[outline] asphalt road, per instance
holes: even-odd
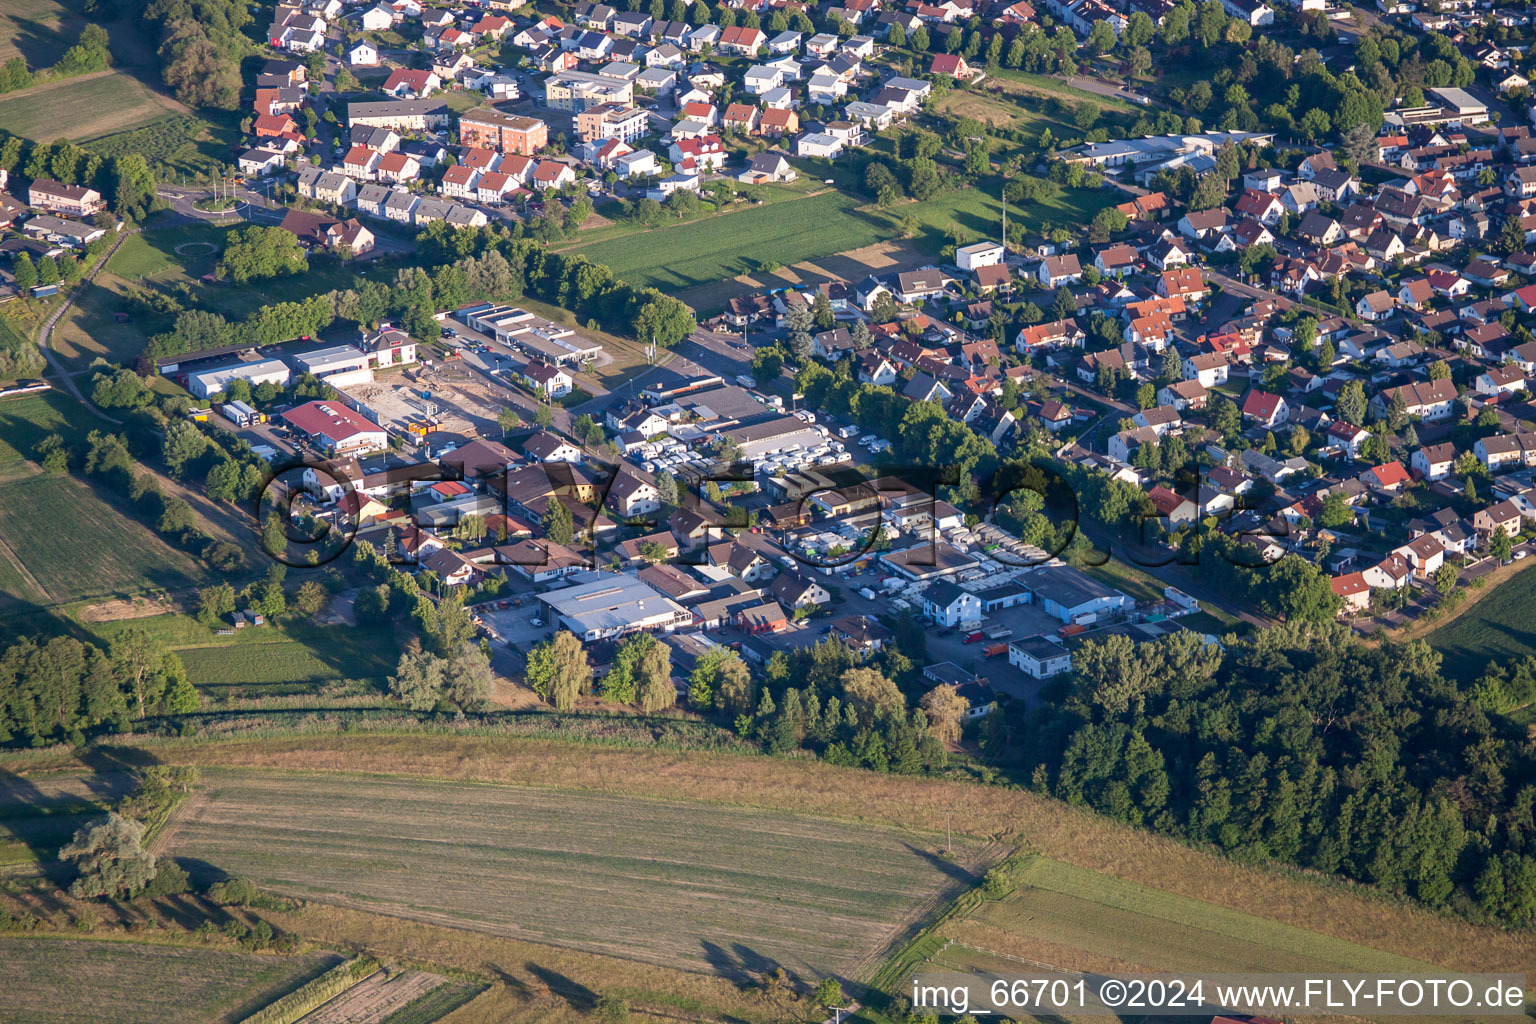
[[[193,220],[207,223],[224,222],[233,214],[248,223],[267,226],[279,225],[288,211],[288,207],[274,203],[260,192],[243,186],[235,188],[234,197],[242,203],[232,211],[212,212],[197,209],[195,201],[212,198],[216,191],[210,187],[159,186],[157,195],[166,200],[175,212]],[[391,255],[402,255],[414,252],[414,243],[407,239],[394,235],[376,221],[369,221],[367,226],[375,235],[375,246],[371,251],[356,258],[364,261]]]

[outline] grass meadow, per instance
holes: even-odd
[[[1499,584],[1451,621],[1429,633],[1424,639],[1442,655],[1446,675],[1465,684],[1473,682],[1491,662],[1507,663],[1536,654],[1536,620],[1530,611],[1536,604],[1536,572],[1524,568]]]
[[[0,614],[97,598],[127,596],[151,590],[180,590],[206,584],[209,570],[186,553],[170,545],[144,525],[108,503],[108,499],[71,475],[43,476],[29,456],[40,439],[57,432],[72,446],[79,446],[90,429],[110,427],[70,397],[57,390],[0,401],[0,519],[7,527],[0,539]]]
[[[789,200],[580,246],[577,251],[597,263],[607,265],[618,278],[636,286],[652,286],[669,292],[751,272],[767,261],[788,265],[879,242],[889,227],[884,217],[860,209],[859,200],[834,191],[802,199]]]
[[[4,1019],[10,1024],[235,1024],[255,1010],[325,970],[339,959],[326,953],[287,958],[142,943],[0,936],[0,963],[5,963]]]
[[[130,595],[149,590],[180,590],[206,582],[206,569],[181,550],[171,547],[146,527],[108,505],[83,484],[69,476],[35,477],[0,483],[0,522],[7,524],[0,548],[0,613],[15,605],[58,605],[86,599]]]
[[[397,638],[378,628],[325,626],[303,621],[247,628],[230,635],[220,635],[189,616],[170,614],[85,625],[104,645],[125,628],[142,629],[179,655],[193,685],[212,697],[269,696],[311,691],[315,685],[354,679],[380,685],[393,670],[398,653]]]
[[[0,0],[0,64],[20,55],[34,69],[50,66],[77,40],[85,22],[78,11],[54,0]]]
[[[936,935],[981,950],[1033,960],[1076,971],[1327,972],[1424,972],[1431,965],[1375,949],[1041,857],[1033,857],[1017,869],[1018,888],[1004,899],[982,901],[970,912],[945,921]],[[1000,968],[1007,960],[952,947],[943,956],[965,967]]]
[[[74,370],[82,368],[99,356],[115,362],[136,358],[152,335],[172,329],[174,314],[152,314],[129,306],[125,296],[139,287],[168,291],[189,288],[195,305],[238,321],[268,303],[301,299],[334,289],[350,287],[357,279],[357,269],[318,257],[307,272],[260,282],[259,288],[202,282],[201,277],[213,271],[223,251],[229,232],[246,225],[168,224],[161,222],[126,240],[92,283],[83,286],[74,306],[58,321],[51,344]],[[128,320],[119,322],[118,313],[128,312]]]
[[[788,813],[562,791],[394,778],[209,769],[202,794],[187,803],[162,836],[162,852],[246,877],[286,895],[619,957],[732,975],[756,974],[780,964],[801,976],[849,970],[885,945],[912,911],[943,890],[975,880],[967,869],[934,853],[933,837]],[[962,840],[956,859],[966,859],[975,845]]]
[[[109,809],[115,801],[132,790],[134,780],[126,773],[81,774],[75,772],[22,777],[0,770],[0,876],[33,875],[55,863],[57,849],[67,843],[81,825]]]

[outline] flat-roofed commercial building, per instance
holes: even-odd
[[[245,380],[253,387],[268,382],[285,387],[291,377],[288,366],[279,359],[266,359],[257,361],[233,363],[188,374],[187,389],[194,397],[205,399],[224,391],[233,380]]]
[[[670,632],[692,624],[693,614],[636,577],[625,574],[599,572],[580,575],[593,577],[568,588],[541,595],[540,599],[562,625],[584,641],[598,640],[640,631]]]

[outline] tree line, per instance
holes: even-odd
[[[157,32],[162,79],[180,101],[193,106],[231,110],[237,108],[241,88],[240,59],[255,49],[242,31],[254,20],[250,8],[239,0],[149,0],[140,4],[139,19]]]
[[[1028,772],[1040,791],[1159,833],[1217,847],[1242,861],[1282,861],[1372,885],[1477,918],[1520,927],[1536,923],[1536,763],[1525,737],[1443,677],[1440,656],[1421,642],[1366,648],[1338,624],[1289,623],[1216,647],[1187,632],[1137,646],[1122,636],[1085,644],[1076,652],[1069,693],[1060,705],[1045,705],[1026,716],[1002,714],[983,729],[983,749],[995,760]]]
[[[151,337],[144,355],[152,360],[234,345],[267,345],[318,334],[339,320],[368,326],[393,317],[416,338],[429,341],[437,336],[434,312],[483,301],[514,302],[526,295],[569,309],[584,322],[670,347],[687,337],[696,326],[692,311],[683,303],[652,288],[636,288],[615,279],[608,269],[581,256],[549,253],[534,239],[514,237],[501,227],[458,229],[443,223],[428,226],[418,238],[417,264],[399,269],[390,283],[360,279],[353,287],[261,307],[242,321],[232,323],[216,311],[176,307],[172,330]],[[254,245],[243,235],[229,273],[256,276],[282,269],[292,261],[260,239]]]
[[[151,715],[180,714],[197,709],[200,703],[178,656],[144,630],[133,626],[121,631],[104,647],[71,637],[23,637],[0,651],[0,743],[39,746],[52,742],[82,743],[87,732],[102,729],[114,732],[127,731],[134,721]]]

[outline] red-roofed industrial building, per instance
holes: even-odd
[[[320,448],[330,454],[359,455],[381,450],[387,447],[387,434],[382,427],[338,401],[311,401],[288,411],[282,417],[287,423],[307,436]]]

